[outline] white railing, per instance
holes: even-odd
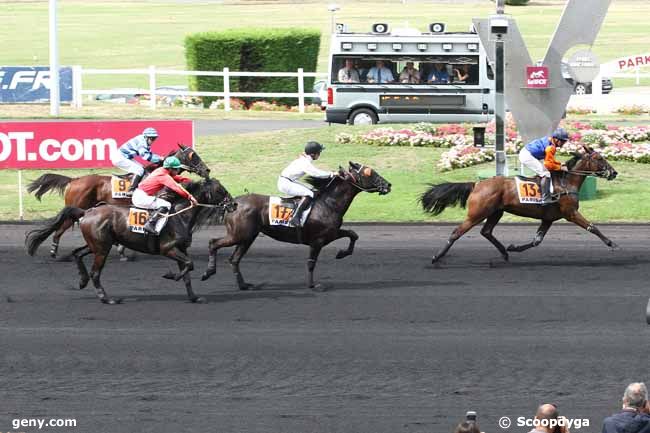
[[[156,110],[157,96],[208,96],[223,97],[225,110],[230,112],[231,108],[230,100],[234,97],[290,98],[298,98],[299,113],[305,113],[305,98],[319,96],[317,93],[304,93],[304,78],[309,77],[319,78],[328,76],[324,73],[304,72],[301,67],[295,72],[231,72],[228,67],[220,71],[187,71],[163,69],[159,69],[154,66],[144,69],[86,69],[79,66],[73,66],[73,107],[82,108],[82,99],[84,95],[94,95],[115,93],[107,89],[92,90],[83,88],[83,75],[149,75],[149,89],[135,89],[140,93],[150,96],[150,108]],[[230,92],[230,77],[293,77],[297,79],[298,92],[293,93],[271,92]],[[203,76],[216,76],[223,77],[223,91],[219,92],[175,90],[157,90],[156,79],[158,75]]]

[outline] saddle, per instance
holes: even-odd
[[[539,176],[529,177],[518,175],[515,177],[515,181],[519,200],[519,202],[523,204],[542,204],[541,186],[540,185],[541,178]],[[552,175],[550,188],[551,198],[551,203],[559,200],[560,193],[555,193],[555,184],[556,176]]]
[[[131,180],[133,175],[132,173],[122,173],[120,174],[112,173],[112,177],[118,178],[120,179]]]
[[[271,196],[269,198],[269,221],[271,226],[282,226],[289,227],[289,222],[302,197],[300,196],[289,197]],[[309,208],[305,209],[302,215],[301,227],[303,225],[310,213],[315,199],[315,197]]]

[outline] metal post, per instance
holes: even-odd
[[[298,71],[298,85],[299,101],[298,99],[299,111],[300,113],[304,113],[305,111],[304,85],[304,73],[303,68],[299,68]]]
[[[505,69],[504,56],[504,43],[502,35],[498,35],[495,44],[495,132],[495,146],[496,168],[496,176],[506,176],[507,166],[505,151],[505,139],[504,128],[505,112],[504,89],[504,73]],[[505,0],[497,0],[496,5],[496,11],[498,15],[504,15]]]
[[[156,73],[154,65],[149,65],[149,82],[150,104],[150,108],[155,111],[156,108],[156,101]]]
[[[49,0],[49,58],[50,80],[50,115],[55,116],[59,116],[60,106],[59,73],[58,51],[57,32],[57,15],[56,8],[57,4],[56,0]]]
[[[22,170],[18,169],[18,183],[19,205],[19,218],[21,221],[24,219],[23,198],[22,176]]]
[[[229,72],[229,68],[224,66],[223,70],[223,74],[224,96],[224,110],[227,111],[231,111],[230,98],[230,93]]]
[[[72,106],[78,109],[82,108],[83,103],[82,100],[82,68],[79,64],[72,67],[73,75],[73,101]]]

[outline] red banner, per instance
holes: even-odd
[[[193,147],[193,122],[189,120],[180,121],[98,121],[86,122],[80,121],[0,122],[0,168],[21,169],[40,169],[89,168],[112,167],[110,153],[133,137],[141,133],[146,127],[154,127],[158,132],[159,136],[152,146],[152,152],[164,156],[171,150],[177,148],[177,142]]]

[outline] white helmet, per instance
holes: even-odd
[[[158,135],[157,131],[153,128],[150,127],[145,129],[144,130],[142,134],[144,137],[151,138],[157,138],[158,136]]]

